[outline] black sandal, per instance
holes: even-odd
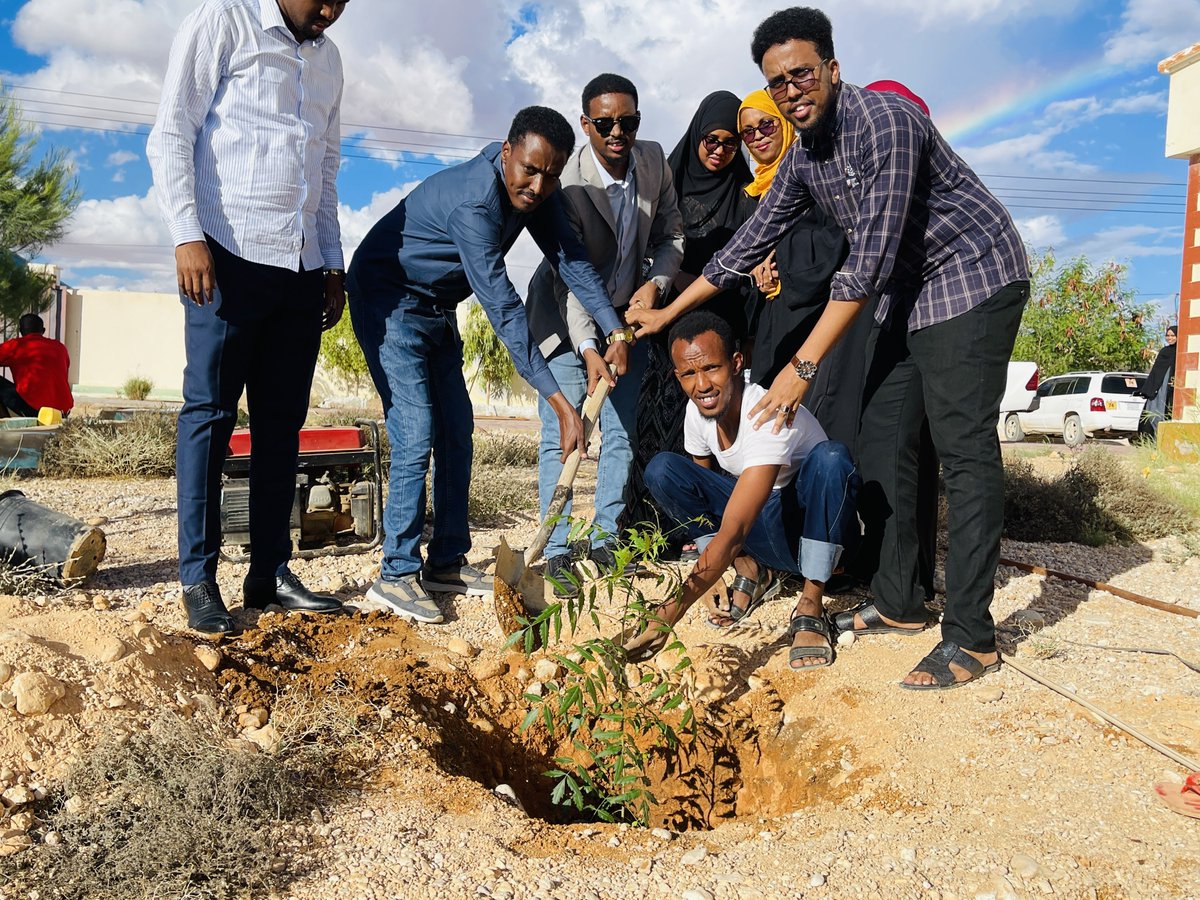
[[[858,636],[874,634],[886,634],[915,635],[927,630],[930,624],[927,620],[920,628],[908,628],[890,625],[884,621],[873,603],[866,602],[854,608],[837,614],[833,618],[833,626],[839,633],[848,632]],[[860,616],[867,627],[857,630],[854,625],[855,615]]]
[[[902,688],[921,691],[940,690],[947,690],[967,684],[985,675],[999,670],[1001,666],[1000,660],[989,665],[985,665],[949,640],[941,640],[918,664],[912,671],[931,675],[935,680],[935,684],[925,685],[899,683]],[[969,678],[959,682],[950,668],[951,663],[958,666],[969,673]]]
[[[812,646],[791,647],[788,654],[789,668],[794,671],[801,671],[831,666],[834,660],[834,654],[829,623],[824,618],[804,615],[792,616],[788,631],[788,639],[794,639],[795,635],[801,632],[819,634],[826,639],[826,647]],[[819,665],[797,666],[792,664],[798,661],[810,658],[819,658],[824,661]]]
[[[716,626],[720,627],[731,627],[743,621],[757,608],[780,593],[783,586],[783,576],[758,562],[759,569],[758,578],[754,581],[743,575],[736,575],[728,592],[729,606],[728,616],[732,621],[732,626]],[[733,603],[733,593],[741,591],[750,597],[747,607],[742,608]]]

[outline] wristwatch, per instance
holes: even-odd
[[[611,345],[618,342],[627,342],[632,344],[635,340],[634,328],[631,326],[625,326],[610,333],[607,338],[607,345]]]
[[[791,364],[800,378],[806,381],[811,382],[816,376],[818,369],[818,363],[800,359],[798,354],[792,357]]]
[[[345,270],[340,268],[325,268],[322,274],[326,277],[333,275],[345,278]]]

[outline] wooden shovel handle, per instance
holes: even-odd
[[[545,516],[541,525],[525,555],[527,564],[531,564],[543,552],[558,518],[572,495],[572,486],[582,458],[578,447],[568,457],[564,463]],[[601,378],[591,396],[586,399],[582,409],[582,417],[584,432],[583,442],[586,447],[593,431],[602,406],[610,390],[610,384]]]

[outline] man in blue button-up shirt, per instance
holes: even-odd
[[[475,159],[431,176],[372,228],[354,255],[348,279],[351,319],[382,401],[392,451],[381,575],[367,595],[405,617],[424,622],[442,622],[442,615],[425,590],[490,595],[491,584],[465,560],[471,545],[466,510],[472,458],[473,410],[463,375],[462,345],[456,322],[456,306],[473,292],[512,357],[517,371],[550,405],[558,418],[563,458],[576,448],[584,452],[582,423],[532,341],[523,304],[507,276],[503,257],[525,228],[607,335],[624,329],[604,285],[570,225],[557,192],[559,177],[574,146],[573,131],[561,115],[545,107],[528,107],[515,116],[506,142],[487,145]],[[435,462],[433,486],[434,527],[423,569],[419,547],[425,520],[425,482],[431,451]],[[618,374],[624,374],[628,354],[626,342],[616,341],[605,356]]]
[[[221,472],[243,388],[247,393],[253,437],[249,493],[250,567],[242,590],[245,607],[278,604],[293,610],[332,612],[342,607],[335,597],[310,593],[287,568],[292,549],[289,529],[299,443],[323,329],[335,325],[345,302],[336,187],[340,153],[339,107],[343,82],[340,54],[324,32],[341,16],[347,0],[207,0],[185,19],[173,43],[158,114],[146,147],[160,204],[174,242],[178,286],[185,309],[184,404],[179,417],[177,463],[179,568],[189,628],[218,635],[236,630],[215,583],[220,537]]]

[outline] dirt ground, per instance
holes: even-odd
[[[50,787],[105,726],[142,724],[163,708],[217,710],[233,735],[270,747],[270,731],[244,719],[286,689],[350,695],[375,711],[384,762],[366,781],[312,816],[313,845],[284,857],[280,895],[302,898],[354,897],[729,898],[776,897],[1200,897],[1200,822],[1165,810],[1152,791],[1154,781],[1181,781],[1184,769],[1010,668],[960,690],[930,694],[901,691],[896,683],[937,640],[934,630],[914,637],[874,636],[840,649],[833,668],[802,673],[787,669],[785,629],[794,597],[777,598],[736,631],[715,631],[695,609],[678,629],[694,661],[701,735],[662,782],[654,830],[581,822],[568,823],[549,803],[545,741],[517,733],[534,662],[503,649],[490,602],[439,595],[447,623],[415,627],[377,610],[324,619],[268,614],[248,622],[246,636],[216,647],[187,635],[175,574],[174,484],[169,481],[37,481],[18,485],[35,501],[82,518],[104,517],[108,558],[87,586],[60,597],[0,598],[0,686],[24,672],[43,671],[63,684],[65,694],[42,716],[0,709],[0,789]],[[1002,567],[993,608],[1006,654],[1142,729],[1183,755],[1200,759],[1200,676],[1170,657],[1116,651],[1116,647],[1164,648],[1200,664],[1200,620],[1174,616],[1073,584]],[[1200,563],[1195,541],[1175,536],[1143,545],[1101,547],[1005,542],[1004,556],[1098,579],[1174,604],[1200,610]],[[357,605],[378,567],[378,554],[296,561],[293,568],[305,582]],[[507,527],[476,531],[472,562],[487,567],[501,533],[516,547],[527,544],[537,523],[519,513]],[[237,602],[244,568],[222,562],[219,579],[226,598]],[[850,595],[830,599],[835,608],[856,602]]]

